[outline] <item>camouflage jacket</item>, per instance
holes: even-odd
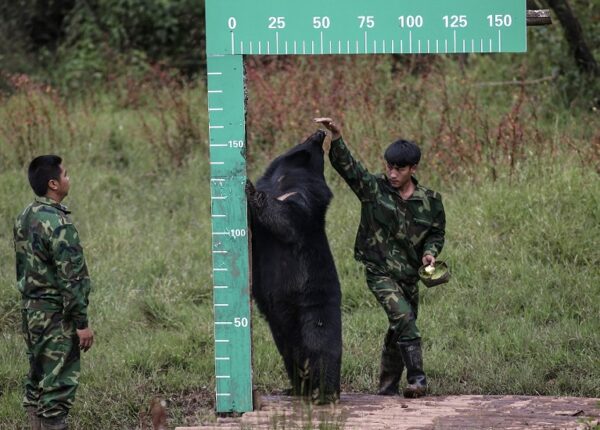
[[[352,156],[341,137],[332,142],[329,154],[331,163],[361,201],[361,219],[355,243],[355,258],[364,263],[369,270],[375,273],[385,275],[406,283],[416,283],[418,279],[418,269],[422,264],[422,255],[429,254],[437,257],[441,251],[445,241],[445,213],[440,194],[421,186],[413,176],[412,180],[417,185],[413,195],[407,200],[402,199],[383,174],[373,175]]]
[[[48,311],[62,311],[65,319],[72,319],[78,329],[86,328],[88,323],[87,316],[88,297],[91,285],[85,260],[78,233],[70,218],[67,208],[45,197],[37,197],[17,218],[14,228],[14,244],[16,255],[17,288],[22,293],[23,308],[32,308]]]

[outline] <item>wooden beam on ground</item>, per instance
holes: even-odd
[[[449,430],[482,429],[547,430],[577,430],[597,428],[600,418],[600,399],[595,398],[496,395],[430,396],[418,399],[408,399],[398,396],[380,396],[358,393],[342,394],[340,404],[334,405],[314,406],[286,396],[263,396],[262,409],[234,417],[217,417],[204,424],[188,427],[177,427],[176,430],[231,430],[250,429],[254,430],[322,428],[353,430],[379,430],[383,429],[408,430],[416,428],[426,430],[442,429]]]

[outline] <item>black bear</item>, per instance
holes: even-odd
[[[305,141],[275,159],[254,186],[248,181],[246,188],[252,231],[252,292],[259,309],[265,316],[277,347],[281,355],[292,386],[292,395],[312,396],[317,403],[334,402],[339,398],[342,346],[341,323],[341,291],[336,269],[325,232],[325,214],[333,195],[324,179],[324,154],[322,146],[326,133],[319,130]]]

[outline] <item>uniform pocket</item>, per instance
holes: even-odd
[[[413,218],[413,219],[409,228],[409,238],[412,243],[416,246],[422,242],[427,235],[432,226],[432,220],[424,218]]]

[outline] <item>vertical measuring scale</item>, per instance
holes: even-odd
[[[245,194],[246,171],[245,156],[245,112],[243,62],[242,56],[209,56],[207,65],[210,144],[212,243],[215,354],[216,408],[219,412],[252,410],[251,353],[248,234]]]
[[[416,2],[405,0],[261,0],[254,2],[246,0],[206,0],[206,13],[208,96],[210,139],[211,195],[216,396],[216,412],[242,412],[252,410],[252,388],[248,229],[244,188],[246,180],[245,100],[243,55],[453,54],[471,53],[526,52],[526,0],[431,0]]]

